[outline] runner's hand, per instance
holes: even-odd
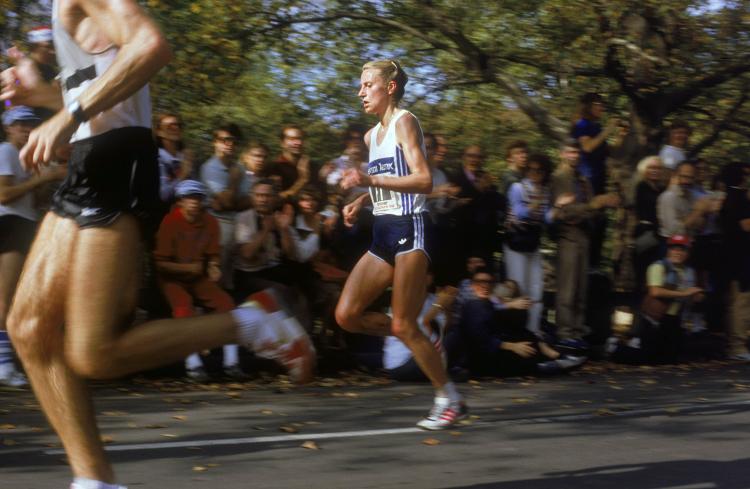
[[[346,227],[352,227],[356,222],[361,208],[361,204],[357,201],[355,201],[343,207],[342,212],[344,223]]]
[[[342,177],[340,185],[342,189],[347,190],[356,187],[360,187],[369,186],[371,182],[369,176],[357,169],[350,168],[345,170]]]
[[[32,170],[38,173],[39,165],[43,164],[47,166],[52,159],[57,148],[62,145],[68,143],[78,125],[67,110],[62,110],[40,126],[32,131],[26,144],[22,149],[19,156],[22,163],[27,170]]]

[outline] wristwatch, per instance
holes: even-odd
[[[73,117],[79,124],[85,123],[88,119],[84,112],[84,111],[80,104],[78,100],[74,100],[74,101],[67,105],[66,109]]]

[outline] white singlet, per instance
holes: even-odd
[[[108,69],[117,54],[118,50],[116,46],[112,46],[98,53],[89,53],[80,48],[65,29],[58,18],[58,0],[53,0],[52,12],[53,38],[59,66],[61,67],[60,82],[63,92],[63,99],[66,106],[77,99],[86,89]],[[70,141],[73,142],[91,137],[114,129],[128,127],[151,127],[151,109],[148,84],[146,84],[130,97],[107,110],[92,117],[86,122],[80,125]]]
[[[378,175],[388,177],[402,177],[412,174],[405,160],[403,149],[397,142],[395,126],[398,119],[409,111],[403,110],[398,110],[391,120],[381,144],[377,145],[377,135],[381,127],[379,122],[371,131],[369,153],[369,160],[367,172],[370,176]],[[427,211],[425,204],[426,198],[425,194],[404,193],[371,186],[369,190],[372,202],[374,215],[391,215],[402,216],[416,214]],[[422,142],[421,151],[426,155],[425,149],[420,127],[420,138]]]

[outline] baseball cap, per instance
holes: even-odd
[[[53,34],[51,29],[47,26],[40,26],[29,31],[27,35],[28,42],[34,44],[44,42],[49,42],[53,41]]]
[[[669,238],[667,242],[667,246],[681,246],[689,249],[691,243],[690,238],[684,235],[674,235]]]
[[[199,195],[205,198],[208,194],[206,187],[204,184],[198,181],[189,179],[181,181],[176,187],[175,192],[176,197],[180,198],[192,195]]]
[[[25,106],[13,106],[2,113],[2,125],[9,126],[14,123],[24,121],[38,123],[42,121],[32,108]]]

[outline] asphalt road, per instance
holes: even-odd
[[[132,489],[249,488],[377,488],[528,489],[573,488],[673,489],[750,488],[750,365],[713,363],[651,369],[594,365],[566,377],[490,380],[461,384],[472,408],[472,419],[448,432],[432,433],[417,430],[413,425],[431,405],[431,389],[424,384],[397,384],[361,374],[347,374],[295,389],[278,379],[193,386],[172,380],[140,379],[94,386],[99,422],[120,482]],[[0,489],[66,489],[71,478],[57,439],[47,426],[30,391],[0,391]]]

